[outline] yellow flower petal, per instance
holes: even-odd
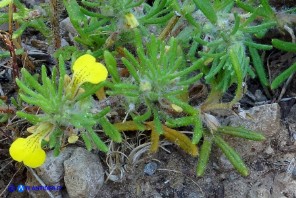
[[[125,15],[125,24],[126,28],[130,28],[131,29],[136,27],[139,26],[139,23],[135,16],[131,13],[129,13]]]
[[[26,138],[19,138],[14,141],[11,146],[9,150],[11,157],[15,160],[19,162],[23,161],[25,165],[34,168],[41,166],[45,161],[46,157],[45,151],[41,148],[41,144],[42,136],[45,134],[40,133],[36,133],[31,135]]]
[[[173,104],[171,104],[171,106],[175,111],[179,113],[183,112],[183,110],[180,106]]]
[[[78,136],[74,134],[75,135],[72,135],[68,137],[68,141],[70,144],[75,143],[76,143],[79,138]]]
[[[23,160],[23,161],[25,165],[31,167],[31,168],[35,168],[40,166],[44,163],[46,158],[46,154],[44,150],[41,147],[41,142],[40,145],[35,145],[35,147],[32,153],[30,153],[30,155],[26,156],[28,157]]]
[[[75,62],[73,66],[74,76],[73,74],[74,81],[74,85],[78,86],[84,83],[85,82],[89,82],[93,84],[96,84],[105,80],[106,80],[107,76],[108,76],[108,72],[104,65],[95,61],[97,60],[92,56],[88,54],[84,55],[80,56]]]
[[[28,154],[26,148],[25,148],[26,143],[26,139],[24,138],[19,138],[15,140],[12,144],[9,149],[9,152],[12,158],[17,161],[20,162],[24,161],[23,160],[27,155]]]
[[[34,133],[36,131],[37,127],[38,126],[34,125],[32,126],[27,128],[27,131],[30,133]]]

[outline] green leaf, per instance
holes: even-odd
[[[55,157],[57,157],[60,153],[61,145],[61,141],[59,138],[55,145],[54,150],[53,152]]]
[[[1,0],[0,3],[0,8],[2,8],[10,4],[11,1],[12,3],[12,0]]]
[[[196,111],[198,112],[196,115],[196,117],[194,121],[194,129],[193,133],[192,142],[194,144],[198,144],[203,135],[203,132],[202,121],[200,117],[200,110]]]
[[[23,82],[18,79],[16,79],[16,82],[19,87],[23,92],[36,99],[37,100],[41,100],[45,101],[43,100],[47,101],[46,100],[41,94],[35,92],[26,86]]]
[[[197,111],[197,109],[196,109],[187,103],[183,102],[175,97],[173,96],[164,96],[172,103],[170,104],[174,104],[182,108],[184,112],[186,112],[192,115],[196,115]]]
[[[253,64],[257,73],[259,79],[262,85],[266,87],[267,86],[269,85],[268,81],[266,76],[267,76],[262,62],[261,58],[258,53],[258,52],[255,48],[249,47],[250,55],[251,55]]]
[[[151,110],[149,107],[146,112],[142,115],[136,116],[133,118],[134,121],[140,123],[145,121],[149,119],[150,118],[152,113],[151,114]]]
[[[104,51],[104,58],[106,65],[107,68],[115,83],[119,83],[120,82],[120,78],[117,68],[117,64],[115,59],[111,53],[107,51]]]
[[[17,30],[13,32],[12,39],[15,39],[21,36],[25,30],[28,26],[28,24],[27,23],[23,23]]]
[[[130,91],[135,90],[135,91],[139,89],[140,88],[136,85],[129,83],[117,83],[119,84],[114,84],[113,89],[121,89],[128,90]]]
[[[183,86],[181,85],[187,86],[191,85],[197,82],[203,77],[203,73],[199,73],[199,74],[193,77],[183,81],[181,81],[178,83],[176,84],[179,86]]]
[[[48,113],[52,113],[52,109],[51,105],[47,103],[48,100],[36,98],[34,97],[29,97],[23,94],[19,93],[20,98],[27,103],[33,105],[40,107],[44,112]]]
[[[289,78],[289,76],[296,72],[296,61],[294,64],[284,71],[278,76],[274,79],[271,85],[271,89],[275,89],[279,87],[285,80]]]
[[[103,87],[104,87],[107,82],[108,81],[104,81],[102,82],[98,83],[100,84],[89,84],[84,85],[85,88],[86,86],[87,85],[88,85],[87,89],[84,90],[86,91],[76,97],[75,100],[78,101],[83,100],[83,99],[88,97],[92,95],[97,92],[97,91]]]
[[[43,20],[44,19],[39,18],[41,19],[35,19],[31,21],[28,24],[29,27],[32,27],[37,30],[46,37],[49,37],[51,32],[51,29],[47,26]]]
[[[23,118],[27,120],[31,123],[33,124],[37,124],[37,123],[41,122],[41,120],[43,119],[38,116],[33,114],[29,114],[21,111],[17,111],[16,114],[18,117]]]
[[[22,68],[21,71],[23,78],[27,85],[34,89],[38,92],[42,94],[43,95],[45,95],[46,90],[44,90],[44,89],[34,77],[24,68]]]
[[[234,15],[235,21],[234,26],[231,32],[231,35],[233,35],[239,30],[240,22],[240,17],[239,16],[235,11]]]
[[[105,144],[99,137],[91,128],[87,128],[87,131],[93,141],[99,150],[104,151],[102,152],[107,152],[109,150],[107,146]]]
[[[261,44],[255,43],[251,41],[245,41],[244,44],[250,47],[260,50],[271,50],[273,47],[270,45]]]
[[[220,148],[225,155],[234,167],[241,175],[245,176],[249,175],[249,171],[245,164],[242,160],[238,153],[230,146],[219,136],[216,134],[214,137],[214,141],[216,145]]]
[[[243,90],[242,89],[243,77],[243,73],[241,67],[241,63],[240,65],[239,58],[237,52],[237,50],[242,46],[238,45],[234,45],[236,46],[231,47],[229,51],[230,58],[231,64],[235,72],[237,81],[237,87],[234,99],[233,98],[232,103],[235,102],[237,102],[240,98],[241,100]]]
[[[166,121],[166,125],[171,128],[174,128],[184,126],[188,126],[194,123],[195,116],[194,118],[194,116],[190,116],[190,117],[173,118],[168,118]]]
[[[55,98],[57,94],[57,90],[56,90],[54,85],[52,81],[47,75],[47,71],[45,66],[43,64],[42,67],[42,77],[43,85],[45,88],[46,92],[47,92],[49,97],[51,97],[54,101],[55,99],[53,98]]]
[[[164,23],[166,22],[174,16],[174,13],[172,12],[164,16],[156,18],[152,18],[148,19],[143,22],[145,25],[148,24],[155,24]]]
[[[206,61],[202,58],[200,58],[200,59],[194,62],[193,65],[185,69],[184,69],[181,71],[175,73],[173,74],[167,75],[166,74],[167,78],[171,79],[175,79],[175,78],[184,76],[189,74],[195,70],[196,70],[203,66],[204,65],[204,61]]]
[[[272,18],[274,15],[275,14],[272,8],[269,4],[268,0],[261,0],[261,3],[264,9],[265,13],[264,14]]]
[[[146,0],[141,0],[128,4],[125,8],[127,9],[134,8],[139,6]]]
[[[114,125],[111,124],[107,118],[103,117],[100,120],[99,118],[99,122],[102,127],[104,131],[113,141],[117,142],[121,142],[122,140],[122,138],[119,132]]]
[[[55,147],[56,147],[58,141],[59,142],[60,140],[60,136],[61,136],[63,132],[60,128],[56,128],[51,134],[49,140],[49,146],[51,149]]]
[[[93,117],[96,119],[99,119],[104,116],[108,113],[109,113],[110,109],[111,109],[109,105],[108,107],[107,107],[103,109]]]
[[[277,23],[275,22],[266,22],[268,23],[264,23],[256,26],[249,26],[242,29],[243,32],[248,33],[257,33],[262,31],[266,31],[266,30],[271,28],[277,25]]]
[[[87,150],[90,151],[92,150],[92,146],[91,141],[89,138],[87,133],[86,132],[82,132],[81,135],[82,138],[85,144]]]
[[[158,110],[154,108],[152,110],[153,112],[154,118],[153,122],[155,127],[155,131],[159,134],[163,134],[163,129],[162,124],[160,119]]]
[[[130,73],[137,82],[139,83],[140,81],[139,74],[138,76],[137,71],[134,66],[135,65],[131,65],[133,64],[125,58],[123,56],[122,61],[127,68]]]
[[[198,166],[197,164],[196,173],[198,177],[203,176],[207,166],[209,159],[210,154],[211,152],[212,144],[212,140],[204,139],[203,143],[201,147],[200,153],[198,161]]]
[[[252,131],[241,127],[223,126],[224,127],[220,127],[216,130],[218,131],[225,134],[234,136],[239,137],[246,139],[257,141],[262,141],[266,139],[263,135],[257,132]]]
[[[216,23],[218,19],[216,13],[216,12],[212,6],[211,2],[208,0],[194,0],[194,2],[196,5],[203,13],[209,20],[212,24],[215,24]]]
[[[140,18],[139,20],[141,23],[145,22],[146,19],[149,19],[158,14],[165,6],[167,2],[167,0],[158,0],[154,1],[152,8],[145,16]]]
[[[277,39],[272,39],[272,45],[276,48],[284,51],[291,52],[296,52],[296,43],[288,42]]]

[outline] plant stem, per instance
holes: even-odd
[[[165,28],[164,29],[159,36],[160,41],[161,40],[164,40],[169,34],[175,26],[178,21],[179,20],[181,16],[177,13],[174,14],[176,15],[172,17]]]
[[[53,33],[53,39],[55,49],[59,49],[61,46],[61,41],[60,32],[59,21],[58,0],[50,0],[50,4],[51,16],[50,15],[51,26]]]

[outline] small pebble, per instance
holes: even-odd
[[[156,172],[158,164],[157,166],[157,163],[153,162],[149,162],[151,163],[146,164],[144,168],[144,173],[150,176],[154,174]]]
[[[267,99],[263,94],[261,90],[256,90],[255,93],[256,100],[257,102],[266,101]]]

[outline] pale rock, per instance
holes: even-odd
[[[263,134],[266,138],[266,140],[262,142],[247,140],[240,138],[229,137],[225,139],[242,157],[244,159],[248,158],[248,159],[256,157],[269,147],[272,139],[276,137],[276,135],[280,132],[281,128],[280,121],[280,108],[278,104],[274,103],[274,104],[263,105],[254,107],[247,111],[246,112],[249,118],[245,119],[241,118],[237,116],[229,116],[229,125],[239,127],[243,127],[247,129],[259,132]],[[271,151],[270,148],[267,152]]]
[[[66,147],[65,149],[61,151],[59,155],[55,157],[52,150],[47,153],[46,161],[41,167],[34,169],[32,169],[40,179],[45,185],[47,187],[52,187],[57,190],[48,190],[48,193],[44,190],[29,190],[28,193],[29,193],[31,197],[49,197],[49,193],[56,198],[60,198],[63,197],[62,194],[63,183],[64,169],[64,164],[63,166],[64,161],[70,157],[74,149],[70,147]],[[33,187],[38,187],[42,186],[29,169],[26,184],[26,186]]]
[[[78,147],[80,148],[76,148],[70,158],[64,162],[65,175],[64,178],[65,185],[68,193],[71,198],[91,198],[96,196],[99,192],[103,184],[104,180],[104,170],[101,164],[99,157],[96,155],[91,153],[83,148]]]
[[[71,155],[74,150],[75,149],[71,147],[67,147],[63,150],[62,150],[58,156],[54,156],[54,155],[53,151],[49,151],[47,154],[47,157],[45,162],[42,166],[37,169],[36,170],[36,171],[39,176],[43,181],[45,184],[49,184],[54,185],[58,183],[63,179],[64,173],[64,161],[68,159]]]

